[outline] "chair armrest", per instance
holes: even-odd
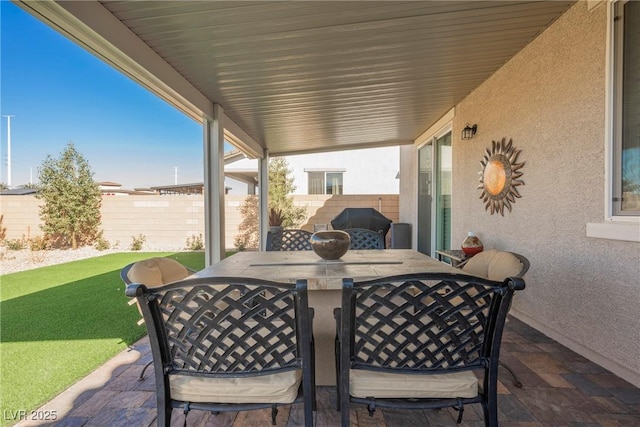
[[[136,298],[142,294],[146,288],[144,285],[137,283],[130,283],[132,284],[128,284],[125,290],[125,295],[128,297],[132,298]]]

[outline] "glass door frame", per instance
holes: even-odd
[[[435,257],[436,253],[437,238],[436,233],[438,217],[437,216],[437,181],[436,183],[437,168],[440,163],[439,152],[437,149],[437,141],[450,133],[453,140],[453,124],[450,122],[423,140],[424,142],[416,146],[416,156],[415,160],[417,164],[416,171],[415,182],[418,182],[415,195],[416,199],[416,223],[418,228],[420,225],[420,215],[419,208],[420,204],[418,200],[420,189],[420,185],[418,181],[420,178],[420,150],[427,146],[431,146],[431,169],[432,173],[431,184],[431,199],[430,208],[431,212],[429,236],[430,239],[429,252],[428,256]],[[416,237],[420,234],[418,229],[416,229]],[[417,242],[416,248],[419,248],[419,242]]]

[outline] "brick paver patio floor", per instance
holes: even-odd
[[[571,426],[598,427],[607,426],[640,426],[640,389],[586,359],[515,319],[511,318],[507,324],[503,341],[501,360],[508,363],[517,373],[524,383],[523,389],[515,387],[507,371],[500,367],[499,400],[500,425],[504,427]],[[122,353],[48,403],[42,408],[56,411],[59,417],[54,426],[155,426],[156,406],[153,372],[149,369],[143,381],[138,381],[138,377],[145,364],[151,360],[147,338],[136,343],[128,352]],[[400,411],[378,410],[372,418],[365,408],[356,406],[351,412],[352,425],[361,427],[422,426],[455,426],[457,413],[453,410]],[[187,426],[224,426],[235,427],[271,425],[270,410],[239,413],[224,413],[217,415],[193,410],[187,417]],[[339,414],[335,409],[335,389],[331,387],[318,387],[318,407],[315,426],[339,426]],[[301,404],[280,407],[277,426],[303,426]],[[480,405],[473,405],[465,409],[462,426],[484,426]],[[174,409],[173,418],[176,425],[183,426],[184,414]],[[21,422],[19,426],[36,425],[32,422]]]

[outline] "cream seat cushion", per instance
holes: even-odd
[[[191,274],[181,263],[169,258],[156,257],[141,261],[134,264],[126,275],[132,283],[141,283],[148,287],[154,287],[183,279]]]
[[[169,375],[170,391],[173,399],[191,402],[242,403],[292,403],[297,396],[302,376],[301,370],[297,369],[280,373],[260,376],[237,378],[208,378],[178,375]]]
[[[350,394],[354,397],[365,398],[369,397],[382,398],[472,398],[478,395],[478,379],[472,371],[465,371],[446,374],[426,375],[399,374],[352,369],[350,373]]]

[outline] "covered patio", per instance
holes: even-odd
[[[554,426],[637,426],[640,421],[640,389],[607,371],[512,317],[506,326],[501,358],[517,370],[524,384],[522,389],[515,387],[507,371],[501,372],[498,393],[499,420],[502,427],[514,426],[531,427]],[[145,338],[117,357],[43,407],[42,410],[56,410],[60,417],[55,426],[155,426],[156,411],[155,389],[153,372],[148,369],[144,381],[138,381],[138,376],[147,362],[151,361],[148,342]],[[364,406],[352,413],[352,426],[454,426],[458,413],[453,410],[397,411],[379,410],[370,418]],[[212,414],[193,410],[188,416],[188,426],[217,426],[238,427],[271,425],[270,410],[248,412]],[[340,413],[335,410],[336,387],[318,387],[318,408],[315,415],[315,426],[333,427],[340,424]],[[281,407],[277,420],[278,426],[294,426],[303,425],[301,405]],[[477,404],[466,408],[461,426],[484,426],[481,407]],[[185,415],[174,409],[173,422],[181,426]],[[23,421],[19,426],[33,425]]]
[[[621,44],[636,37],[640,14],[633,2],[616,1],[466,2],[119,2],[17,1],[18,5],[89,50],[203,125],[207,264],[217,263],[224,255],[224,140],[260,161],[259,185],[266,188],[268,157],[379,146],[400,146],[400,222],[412,224],[412,247],[434,257],[437,249],[458,247],[470,229],[480,235],[485,246],[524,254],[531,262],[526,288],[514,299],[504,350],[526,382],[521,391],[502,381],[500,409],[506,425],[635,425],[639,424],[640,348],[640,288],[640,188],[622,191],[627,171],[640,176],[637,166],[622,164],[622,150],[640,150],[638,43],[630,43],[631,86],[621,83]],[[481,166],[498,149],[502,140],[513,143],[512,162],[521,165],[521,186],[499,205],[487,205]],[[153,405],[151,385],[132,380],[142,361],[120,369],[106,400],[121,396],[110,416],[137,417]],[[83,424],[81,407],[92,402],[89,394],[75,403],[67,425]],[[267,229],[267,191],[260,193],[262,245]],[[117,387],[126,387],[135,399],[150,393],[133,411]],[[451,425],[447,411],[428,415],[430,425]],[[318,412],[318,424],[332,425],[333,410]],[[461,136],[466,124],[478,126],[469,140]],[[474,414],[468,411],[464,423],[475,424]],[[87,417],[99,426],[98,411]],[[363,415],[358,425],[368,425],[372,421]],[[622,131],[623,113],[629,130]],[[244,425],[240,415],[234,425]]]

